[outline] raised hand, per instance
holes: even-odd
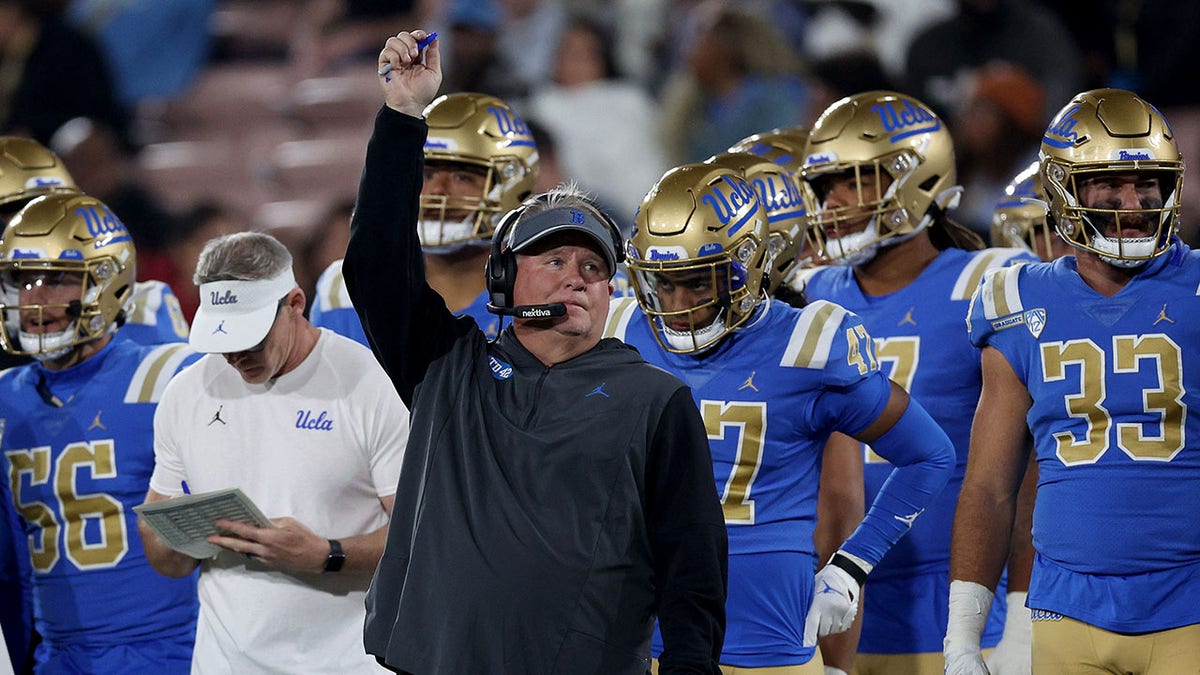
[[[414,116],[421,116],[424,109],[435,97],[442,81],[439,46],[436,36],[423,51],[417,43],[431,35],[425,31],[417,30],[410,32],[401,32],[387,40],[378,57],[379,78],[386,104],[392,109]]]

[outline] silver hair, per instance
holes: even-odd
[[[580,187],[577,182],[573,181],[562,183],[544,193],[533,196],[525,200],[521,206],[522,212],[518,222],[550,210],[561,208],[587,209],[602,220],[606,220],[596,203],[593,195]]]
[[[215,238],[208,241],[199,255],[193,280],[197,285],[215,281],[237,280],[254,281],[273,278],[292,266],[293,260],[291,253],[278,239],[266,234],[255,232],[240,232]]]

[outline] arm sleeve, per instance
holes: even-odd
[[[687,673],[719,675],[718,662],[724,639],[727,572],[727,535],[712,472],[712,462],[704,426],[689,390],[681,387],[668,401],[655,429],[647,462],[647,519],[655,569],[657,614],[665,648],[660,659],[660,675]]]
[[[888,431],[871,443],[872,449],[895,466],[872,503],[863,521],[840,549],[876,566],[884,555],[911,527],[913,522],[938,495],[952,475],[955,465],[954,448],[946,434],[915,399],[910,398],[904,413]]]
[[[452,347],[456,325],[442,298],[427,285],[417,223],[423,168],[423,144],[428,131],[424,120],[382,107],[377,115],[368,148],[351,225],[351,235],[343,267],[345,280],[369,344],[407,406],[411,407],[413,391],[424,376],[429,364]]]

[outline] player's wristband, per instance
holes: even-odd
[[[864,585],[870,570],[863,561],[851,555],[839,550],[830,559],[828,564],[839,568],[846,572],[858,585],[860,589]]]

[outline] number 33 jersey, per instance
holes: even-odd
[[[137,530],[137,517],[131,508],[143,502],[154,465],[152,421],[157,401],[168,380],[181,367],[199,356],[180,343],[149,347],[117,337],[89,360],[62,371],[50,371],[35,363],[4,372],[0,379],[0,417],[4,429],[0,444],[6,481],[5,498],[13,499],[28,538],[28,551],[33,573],[34,618],[37,631],[53,645],[109,645],[187,635],[189,646],[197,610],[195,575],[181,579],[163,578],[148,565]]]
[[[1028,389],[1033,403],[1026,418],[1032,432],[1040,472],[1033,531],[1037,557],[1029,595],[1029,606],[1070,616],[1115,632],[1155,631],[1200,622],[1200,319],[1200,255],[1178,241],[1166,254],[1149,262],[1117,294],[1106,298],[1089,288],[1075,270],[1075,257],[996,271],[986,276],[972,299],[968,323],[973,344],[998,348]]]

